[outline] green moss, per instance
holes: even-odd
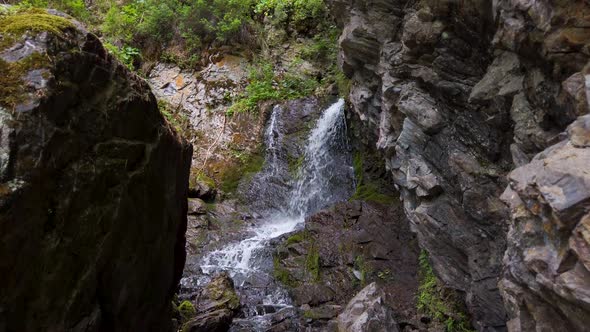
[[[11,108],[23,100],[25,90],[23,81],[19,72],[15,70],[13,64],[8,63],[1,59],[0,60],[0,106]]]
[[[158,107],[163,116],[165,117],[168,122],[176,131],[180,135],[189,140],[193,137],[192,127],[189,119],[183,111],[183,107],[174,107],[168,103],[162,100],[158,100]]]
[[[446,332],[469,332],[474,331],[469,322],[468,316],[464,311],[461,303],[453,292],[445,289],[436,277],[428,260],[428,253],[423,250],[419,257],[419,275],[420,281],[417,299],[417,308],[420,313],[430,316],[434,320],[444,325]]]
[[[30,33],[37,33],[46,31],[60,37],[66,29],[75,27],[69,19],[49,14],[46,10],[40,9],[26,9],[20,11],[4,13],[0,17],[0,34],[2,37],[0,40],[0,51],[14,44],[23,34]]]
[[[299,233],[294,234],[287,238],[285,244],[288,245],[296,243],[299,243],[305,240],[305,236],[304,232],[301,232]]]
[[[309,247],[306,259],[306,264],[305,264],[307,272],[309,273],[314,281],[320,281],[320,259],[319,252],[315,244],[313,242]]]
[[[243,178],[247,178],[261,171],[265,160],[262,154],[258,152],[253,153],[242,153],[236,156],[237,164],[233,167],[226,168],[221,173],[221,181],[220,188],[227,193],[231,193],[235,191]]]
[[[274,266],[273,275],[275,279],[276,280],[280,282],[284,285],[290,288],[296,288],[298,285],[297,281],[292,277],[287,269],[283,268],[281,264],[280,259],[276,254],[273,258],[273,264]]]
[[[319,316],[312,310],[305,310],[303,314],[303,317],[307,319],[310,319],[314,320],[319,318]]]
[[[23,77],[28,71],[45,67],[49,64],[49,59],[45,56],[37,52],[36,52],[18,62],[10,63],[0,59],[0,105],[8,108],[12,108],[16,105],[24,101],[26,96],[26,83],[23,79]]]
[[[379,185],[375,184],[364,178],[363,174],[364,172],[363,168],[364,164],[362,156],[358,151],[354,156],[353,161],[353,165],[356,182],[356,187],[355,192],[351,198],[353,200],[371,201],[383,204],[390,204],[394,202],[395,198],[386,194],[382,193],[379,189]]]
[[[288,161],[288,170],[292,177],[298,176],[297,175],[303,164],[305,157],[306,156],[301,156],[298,158],[294,158],[290,157]]]
[[[182,316],[183,320],[187,320],[195,316],[196,314],[196,310],[191,302],[187,300],[185,300],[178,306],[178,310]]]
[[[358,255],[355,259],[354,264],[355,269],[357,269],[360,273],[360,285],[361,287],[365,287],[368,283],[367,281],[371,273],[371,269],[365,261],[364,257],[362,255]]]
[[[189,187],[192,188],[196,187],[198,182],[201,182],[205,184],[211,188],[216,188],[217,186],[216,182],[210,177],[202,170],[201,169],[193,168],[190,175],[189,182]]]

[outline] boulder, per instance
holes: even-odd
[[[375,282],[373,282],[362,290],[349,302],[344,310],[338,317],[338,331],[343,332],[399,332],[398,324],[396,323],[392,309],[384,304],[384,298],[385,294],[381,291]]]
[[[98,38],[64,15],[53,11],[22,10],[0,19],[0,65],[1,79],[12,79],[11,85],[0,82],[0,285],[0,331],[171,331],[171,301],[182,272],[185,258],[186,200],[192,149],[168,124],[158,109],[156,99],[145,82],[122,65],[105,50]]]
[[[200,292],[197,298],[197,302],[195,306],[197,314],[194,318],[185,323],[182,328],[182,332],[224,332],[228,330],[233,319],[239,311],[240,305],[240,301],[235,291],[233,281],[226,272],[222,272],[214,277]]]

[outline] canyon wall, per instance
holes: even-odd
[[[508,172],[522,165],[525,171],[513,173],[519,184],[511,184],[519,194],[533,182],[527,172],[541,172],[538,166],[526,166],[535,154],[565,138],[562,132],[578,117],[588,112],[584,73],[590,54],[590,5],[585,1],[499,0],[495,1],[425,0],[330,0],[330,9],[341,27],[339,66],[352,81],[350,100],[361,140],[377,148],[401,193],[406,213],[422,247],[430,253],[430,259],[437,276],[449,287],[463,294],[475,327],[483,331],[506,330],[506,321],[514,332],[529,303],[527,296],[539,296],[538,283],[551,286],[555,294],[544,297],[544,305],[578,329],[588,322],[588,303],[582,292],[570,291],[574,282],[564,289],[559,282],[533,281],[542,277],[521,254],[533,249],[535,242],[519,241],[518,229],[525,226],[510,223],[512,210],[499,198],[508,184]],[[556,249],[579,273],[573,276],[587,276],[581,270],[587,258],[585,235],[583,213],[588,210],[583,192],[571,200],[574,212],[551,219],[568,225],[561,233],[561,240],[571,238],[568,254]],[[542,326],[540,311],[533,311],[521,320],[522,331]],[[587,171],[583,174],[564,176],[565,182],[587,179]],[[565,173],[589,166],[580,158]],[[562,189],[578,190],[576,186],[566,188],[555,178],[548,181]],[[538,195],[527,191],[522,201],[538,199]],[[537,228],[534,237],[540,242],[546,230]],[[534,214],[526,220],[533,224],[545,215]],[[559,146],[550,150],[548,158],[564,158],[556,155]],[[576,316],[567,318],[574,303],[578,305]],[[540,247],[541,255],[552,255],[556,252]],[[556,297],[568,303],[562,306],[549,300]],[[502,288],[503,299],[498,285],[503,275]],[[550,208],[560,212],[560,208],[549,204]],[[513,271],[525,271],[516,276]]]
[[[156,100],[146,83],[128,70],[105,51],[98,39],[78,24],[54,11],[30,10],[3,17],[0,52],[1,91],[0,96],[0,285],[0,331],[168,331],[172,329],[171,301],[184,266],[188,179],[192,148],[172,130],[159,112]]]

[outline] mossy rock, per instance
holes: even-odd
[[[48,32],[56,36],[62,36],[67,29],[75,28],[73,22],[67,18],[50,14],[45,9],[34,9],[18,10],[14,11],[10,10],[4,13],[0,14],[0,33],[3,37],[0,41],[0,51],[1,51],[11,46],[25,34],[36,34],[42,32]]]
[[[186,300],[178,305],[178,309],[183,319],[183,321],[185,321],[195,316],[196,314],[196,310],[192,303],[190,301]]]
[[[14,45],[17,41],[22,40],[24,35],[35,34],[42,32],[46,32],[63,39],[64,33],[67,29],[74,28],[74,24],[69,19],[51,14],[44,10],[38,9],[28,9],[19,11],[9,10],[0,14],[0,52],[5,50]],[[34,52],[23,58],[17,58],[17,61],[11,61],[8,57],[0,58],[0,106],[12,109],[17,105],[26,101],[28,93],[30,89],[28,79],[24,78],[29,72],[49,67],[52,61],[47,53]],[[48,70],[42,73],[43,79],[48,79],[50,75]]]

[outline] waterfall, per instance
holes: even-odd
[[[274,202],[269,211],[261,211],[265,216],[247,229],[243,240],[227,244],[223,247],[205,254],[201,260],[200,267],[205,276],[199,284],[207,283],[207,276],[222,270],[228,271],[241,292],[257,292],[258,301],[271,305],[289,305],[288,296],[281,286],[273,282],[273,287],[264,286],[264,290],[253,290],[252,280],[264,275],[272,281],[272,251],[268,243],[273,239],[302,227],[306,216],[339,200],[347,199],[350,195],[353,172],[347,144],[344,111],[344,101],[340,99],[324,111],[303,143],[301,164],[294,177],[289,173],[286,155],[283,149],[286,123],[282,116],[284,110],[279,106],[274,107],[265,131],[266,159],[264,168],[258,175],[254,190],[262,194],[262,199]],[[278,194],[278,187],[283,188],[284,193]]]
[[[288,213],[299,218],[303,218],[309,213],[324,207],[334,202],[331,180],[334,175],[331,168],[337,160],[334,154],[335,148],[343,148],[346,143],[346,126],[344,116],[344,100],[340,99],[326,110],[311,133],[305,146],[304,161],[298,174],[294,189],[291,194]]]

